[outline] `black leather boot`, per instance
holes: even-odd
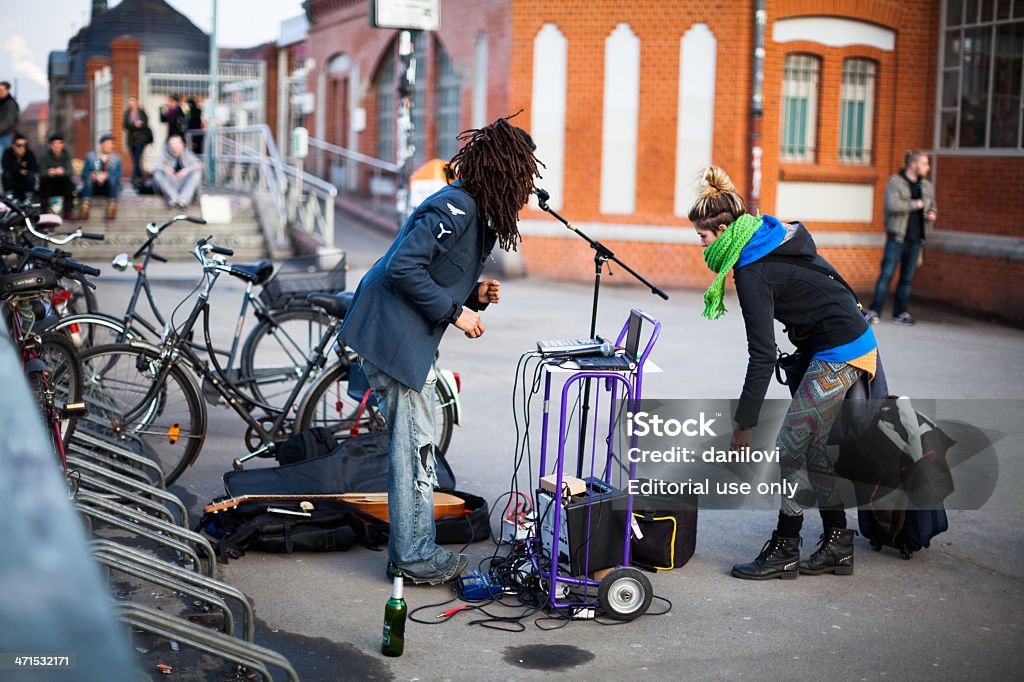
[[[820,538],[818,549],[807,559],[799,562],[799,573],[810,575],[818,575],[831,572],[837,575],[852,575],[854,571],[854,555],[853,538],[856,534],[856,530],[826,527]]]
[[[773,532],[772,537],[764,546],[760,554],[752,562],[735,565],[732,570],[732,575],[738,578],[752,580],[766,580],[775,578],[788,579],[795,579],[799,576],[798,566],[800,559],[799,547],[801,542],[799,538],[788,538],[780,536],[777,532]]]

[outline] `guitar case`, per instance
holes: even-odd
[[[389,436],[387,432],[375,432],[358,437],[343,439],[329,454],[285,465],[228,472],[223,477],[227,496],[288,494],[299,495],[331,494],[357,492],[381,492],[387,490]],[[443,517],[435,520],[436,541],[441,544],[466,544],[491,538],[487,501],[478,496],[456,490],[455,476],[445,457],[438,455],[436,459],[436,471],[440,490],[460,497],[466,503],[463,515]],[[262,503],[253,501],[244,503],[236,509],[205,515],[199,527],[218,540],[232,544],[229,538],[238,526],[230,517],[240,515],[249,516],[272,507],[298,510],[298,503]],[[279,551],[311,550],[310,543],[277,542],[260,542],[246,548]],[[322,551],[330,549],[343,551],[348,543],[318,539]],[[319,501],[316,506],[336,511],[350,511],[349,505]],[[387,532],[387,522],[375,521],[372,528],[375,541],[380,531]],[[320,524],[311,534],[330,532]],[[355,541],[362,541],[361,533],[356,532]],[[360,542],[373,547],[377,542]],[[344,517],[347,524],[351,517]]]
[[[227,472],[223,478],[228,497],[265,494],[329,494],[355,492],[381,492],[387,490],[389,433],[385,432],[374,432],[357,437],[342,439],[328,454],[280,466]],[[456,483],[454,474],[444,457],[438,455],[436,462],[439,489],[446,492],[454,490]]]

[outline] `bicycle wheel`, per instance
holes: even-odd
[[[40,356],[46,366],[48,388],[52,391],[53,407],[59,410],[68,404],[82,401],[83,391],[82,371],[78,353],[71,341],[61,333],[45,332],[41,335]],[[60,424],[60,431],[63,442],[70,440],[76,427],[77,418],[67,418]]]
[[[80,351],[96,346],[130,342],[137,339],[138,335],[132,331],[126,332],[122,321],[109,315],[101,313],[84,313],[62,317],[50,326],[48,330],[65,334]]]
[[[279,410],[289,407],[284,404],[306,367],[311,352],[320,342],[330,319],[322,310],[311,308],[299,308],[273,312],[269,318],[260,321],[248,335],[243,346],[240,361],[242,375],[235,384],[257,400]],[[319,372],[310,376],[309,382],[317,376]]]
[[[205,439],[206,427],[206,406],[192,376],[181,365],[172,365],[165,374],[158,352],[149,348],[124,344],[116,344],[88,349],[81,354],[84,383],[84,396],[89,408],[89,415],[79,423],[79,429],[153,459],[161,467],[168,485],[176,480],[197,456]],[[159,385],[154,385],[162,373],[164,377]]]
[[[357,427],[360,435],[372,431],[383,430],[386,426],[382,415],[374,408],[367,408],[359,412],[360,399],[353,398],[348,393],[349,363],[345,361],[334,365],[321,375],[306,394],[298,410],[295,423],[295,432],[314,427],[328,427],[339,439],[351,436],[353,427]],[[453,398],[445,385],[439,381],[435,383],[435,441],[436,451],[443,456],[447,453],[454,426],[454,411]]]
[[[43,372],[29,372],[26,377],[34,400],[38,407],[45,431],[53,449],[54,455],[62,467],[66,466],[61,456],[60,443],[57,439],[57,428],[51,400],[48,396],[50,389],[47,378]]]

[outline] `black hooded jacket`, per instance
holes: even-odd
[[[744,384],[735,418],[740,427],[756,426],[761,405],[773,376],[777,353],[773,319],[783,324],[791,341],[797,348],[811,355],[855,341],[865,333],[869,325],[859,310],[856,298],[842,283],[822,273],[797,264],[800,260],[833,270],[832,266],[818,254],[812,236],[801,223],[786,223],[787,237],[770,255],[791,257],[795,263],[757,260],[734,270],[734,278],[745,324],[749,358]]]

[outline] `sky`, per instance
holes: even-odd
[[[66,49],[68,40],[88,22],[92,0],[2,0],[0,14],[0,80],[9,80],[22,110],[31,102],[45,100],[49,97],[46,74],[49,51]],[[303,13],[301,0],[218,0],[218,44],[222,47],[246,47],[277,39],[282,21]],[[205,32],[210,31],[213,0],[165,0]],[[115,7],[121,0],[108,0],[109,7]]]

